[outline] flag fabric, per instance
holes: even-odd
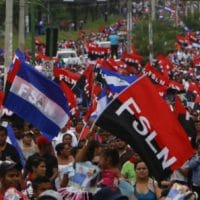
[[[163,86],[168,86],[169,80],[166,76],[165,76],[153,66],[149,63],[147,63],[144,69],[144,73],[148,75],[154,82],[159,84]]]
[[[60,83],[60,87],[61,87],[65,95],[67,101],[69,105],[70,111],[69,111],[71,116],[78,116],[79,112],[77,104],[76,96],[75,95],[72,91],[67,85],[64,81],[61,81]]]
[[[103,66],[101,69],[102,77],[105,81],[107,85],[112,93],[119,93],[124,89],[127,87],[137,79],[137,77],[133,75],[131,76],[125,76],[113,71],[106,69]]]
[[[184,106],[180,99],[178,95],[175,96],[174,108],[174,112],[177,118],[187,134],[190,140],[192,145],[195,146],[196,140],[196,130],[194,121],[189,112]]]
[[[95,79],[94,69],[92,65],[89,65],[85,70],[80,79],[79,79],[74,87],[72,87],[72,91],[76,94],[77,97],[81,97],[82,105],[87,107],[89,103],[91,100],[93,87],[94,85],[94,77]]]
[[[17,48],[15,52],[15,53],[12,63],[10,65],[10,69],[8,70],[12,70],[14,64],[16,59],[20,60],[21,62],[25,62],[25,56],[23,52],[21,51],[19,51],[21,50]]]
[[[0,108],[3,103],[3,99],[4,95],[3,91],[0,90]]]
[[[97,110],[98,102],[98,97],[102,91],[102,90],[101,86],[94,84],[93,87],[92,92],[91,101],[88,107],[86,112],[83,117],[84,121],[87,122],[89,122],[87,121],[91,118],[91,114]]]
[[[18,49],[16,49],[14,58],[13,59],[11,64],[10,65],[9,70],[7,74],[7,76],[5,88],[5,97],[6,97],[12,83],[19,69],[21,62],[25,62],[25,55]]]
[[[176,169],[181,167],[183,163],[194,155],[194,151],[184,130],[178,122],[173,112],[172,113],[167,104],[160,96],[152,83],[146,76],[142,76],[116,97],[107,107],[96,121],[96,125],[104,129],[109,131],[129,144],[135,149],[148,166],[153,176],[159,180],[168,177],[171,172]]]
[[[96,106],[93,112],[91,113],[90,118],[95,119],[101,114],[106,107],[108,103],[108,99],[106,91],[106,88],[104,87],[98,97],[96,102]]]
[[[54,73],[54,77],[64,81],[70,86],[74,86],[77,82],[80,79],[81,75],[77,73],[75,73],[69,70],[57,67],[54,67],[53,71]]]
[[[21,148],[20,147],[17,141],[13,130],[11,126],[11,125],[8,124],[6,127],[8,136],[11,142],[11,143],[16,149],[19,155],[21,163],[23,168],[25,168],[26,163],[26,159]]]
[[[10,89],[4,102],[4,106],[12,111],[28,122],[32,124],[42,132],[46,134],[50,139],[56,136],[60,130],[60,129],[64,127],[68,120],[68,116],[69,110],[65,97],[62,90],[58,85],[36,70],[30,65],[26,63],[22,62],[18,71],[15,77]]]
[[[86,123],[82,129],[80,134],[79,141],[82,140],[86,139],[86,138],[90,131],[90,128],[88,124]]]

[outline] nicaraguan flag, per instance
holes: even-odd
[[[128,86],[132,83],[137,79],[137,77],[133,75],[131,76],[125,76],[113,71],[106,69],[102,67],[101,70],[103,79],[104,79],[107,85],[112,93],[119,93]]]
[[[36,70],[30,65],[26,63],[22,62],[13,82],[3,105],[14,112],[26,121],[32,124],[45,134],[50,138],[56,137],[61,128],[63,128],[67,122],[69,117],[68,118],[69,109],[65,98],[62,90],[58,85]]]

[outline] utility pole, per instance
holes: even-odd
[[[25,0],[20,0],[19,9],[20,9],[19,12],[20,12],[19,15],[19,42],[18,47],[19,45],[20,50],[24,51],[25,39]]]
[[[25,4],[25,35],[26,35],[30,32],[29,23],[30,19],[29,21],[29,5],[28,0],[24,0],[26,1]]]
[[[33,65],[35,62],[35,43],[34,39],[35,35],[35,7],[34,0],[31,0],[30,8],[31,10],[31,45],[32,43],[31,47],[32,63]]]
[[[47,5],[48,12],[47,19],[47,23],[49,26],[50,22],[50,1],[48,0],[48,5],[47,3],[48,7]]]
[[[156,0],[151,0],[151,17],[152,21],[155,21],[156,17],[156,11],[155,13],[156,9]]]
[[[127,53],[130,53],[131,52],[132,44],[132,0],[128,0],[127,5]]]
[[[9,66],[11,64],[12,60],[13,42],[13,0],[6,0],[6,11],[5,28],[5,45],[4,43],[5,49],[5,55],[4,72],[4,90],[5,88],[6,78]]]
[[[151,7],[149,15],[149,60],[152,65],[153,62],[153,22],[154,22],[156,18],[155,9],[155,0],[151,0]]]
[[[179,0],[176,0],[176,5],[175,16],[176,22],[176,26],[178,26],[179,22]]]

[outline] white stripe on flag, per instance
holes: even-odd
[[[104,74],[103,76],[105,79],[107,83],[107,84],[117,86],[129,86],[130,84],[126,81],[115,76],[111,76]]]
[[[10,91],[11,92],[23,99],[32,105],[36,108],[46,117],[54,123],[61,128],[63,128],[67,122],[68,120],[68,116],[65,110],[56,103],[50,99],[44,94],[34,86],[30,83],[23,79],[17,76],[16,76],[12,85]]]

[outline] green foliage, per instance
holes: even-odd
[[[175,49],[175,45],[176,35],[178,34],[182,34],[183,32],[180,28],[176,27],[175,26],[173,22],[169,20],[159,20],[153,22],[153,51],[154,57],[161,53],[165,55],[166,54],[170,51],[174,49]],[[145,60],[147,60],[149,55],[149,34],[148,27],[149,21],[146,19],[144,19],[138,23],[133,30],[133,40],[135,47],[138,51],[140,54],[144,56]]]
[[[187,16],[184,17],[183,20],[186,25],[190,30],[195,31],[200,30],[200,12],[196,11],[196,12],[193,13],[195,14],[191,14],[191,13]]]
[[[92,20],[88,20],[86,24],[84,24],[84,30],[85,28],[86,32],[90,32],[91,30],[95,32],[97,32],[99,27],[102,26],[106,26],[115,23],[119,16],[109,16],[108,19],[109,20],[105,23],[103,19],[104,18],[99,18],[99,19],[94,21],[94,23]],[[59,41],[64,40],[76,40],[78,36],[78,31],[59,31],[58,39]],[[16,31],[13,36],[13,49],[16,49],[18,46],[18,32]],[[31,35],[28,35],[25,39],[25,49],[30,49],[31,47]],[[0,37],[0,48],[4,47],[4,37]],[[45,43],[46,41],[46,37],[47,36],[43,35],[38,37]]]

